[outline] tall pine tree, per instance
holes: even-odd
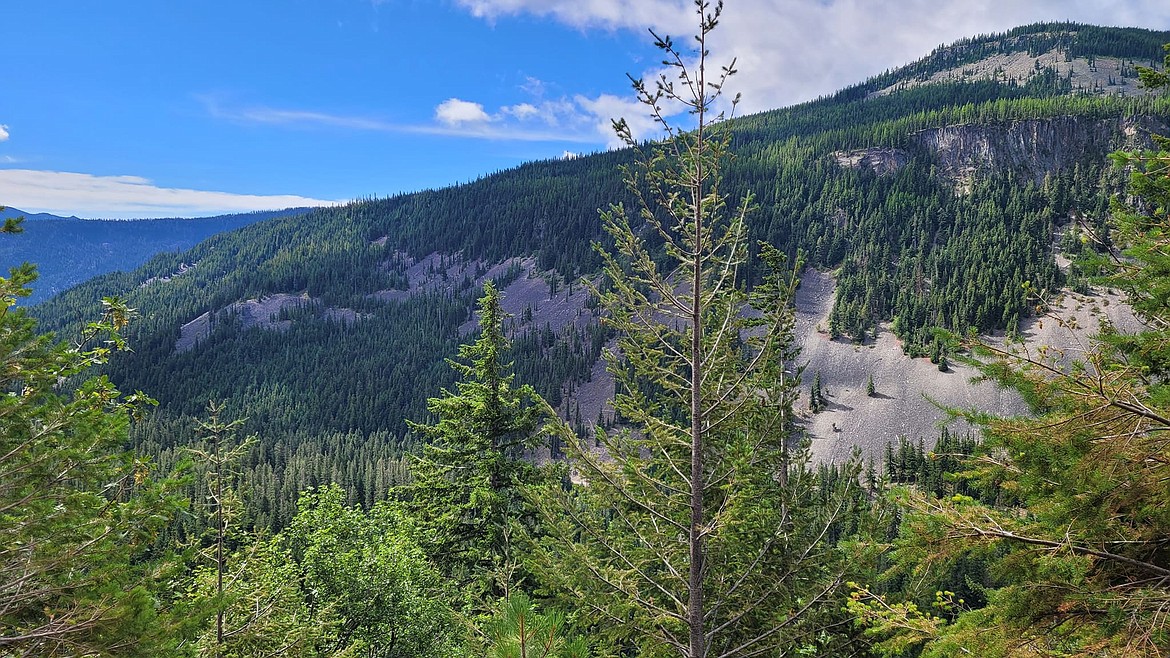
[[[746,217],[753,206],[750,196],[730,212],[720,186],[730,138],[715,110],[735,63],[713,77],[707,72],[708,38],[719,22],[723,4],[695,1],[700,24],[695,53],[678,49],[669,38],[654,37],[671,70],[654,84],[633,81],[638,97],[667,133],[667,139],[637,151],[637,165],[626,171],[629,191],[642,201],[634,214],[617,204],[602,215],[617,252],[603,252],[608,287],[599,292],[608,323],[618,332],[618,350],[608,355],[617,386],[613,406],[626,425],[617,432],[596,431],[600,451],[565,427],[562,431],[574,469],[583,482],[569,491],[552,487],[545,493],[551,535],[542,545],[543,577],[596,626],[598,636],[621,647],[636,646],[641,655],[695,658],[778,655],[786,648],[813,646],[814,616],[837,605],[826,605],[839,582],[824,535],[848,506],[846,494],[856,484],[846,476],[835,491],[822,491],[795,444],[793,407],[798,381],[793,343],[795,273],[776,250],[761,244],[761,259],[772,267],[760,285],[746,290],[741,270],[748,258]],[[691,130],[677,130],[663,114],[664,108],[681,106],[697,119]],[[632,147],[638,147],[626,122],[617,121],[615,129]]]

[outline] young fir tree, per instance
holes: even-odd
[[[254,443],[255,436],[238,441],[235,434],[245,420],[223,421],[221,404],[212,402],[207,407],[208,419],[197,422],[197,430],[202,436],[200,443],[189,450],[194,459],[197,479],[206,483],[207,495],[205,513],[211,522],[202,539],[201,563],[192,572],[186,596],[194,602],[214,602],[214,620],[202,631],[194,644],[196,655],[202,658],[238,658],[261,655],[293,655],[309,657],[323,655],[317,651],[336,626],[330,616],[312,614],[303,594],[296,563],[278,541],[247,530],[242,525],[243,499],[238,468]]]
[[[824,391],[820,372],[818,371],[814,376],[809,395],[808,406],[813,413],[818,413],[824,410],[828,405],[824,395]]]
[[[722,5],[696,1],[700,24],[695,53],[679,50],[669,38],[654,37],[672,72],[651,85],[633,81],[639,98],[667,132],[667,139],[637,151],[637,165],[625,171],[629,190],[642,202],[633,216],[619,204],[602,213],[617,253],[602,252],[609,286],[599,293],[609,323],[618,333],[618,351],[608,355],[617,386],[613,404],[625,427],[617,432],[596,431],[600,453],[566,427],[561,428],[573,468],[584,482],[568,491],[552,487],[544,493],[550,535],[541,545],[537,563],[546,582],[594,624],[597,638],[652,656],[674,655],[695,658],[772,655],[794,647],[811,647],[815,612],[829,600],[839,581],[823,535],[849,505],[841,494],[856,487],[856,479],[840,478],[838,490],[817,492],[816,476],[804,468],[805,454],[793,447],[793,403],[797,395],[792,300],[796,277],[773,248],[761,244],[761,257],[773,268],[760,285],[746,291],[738,270],[748,258],[746,217],[752,206],[750,196],[730,213],[719,184],[730,137],[714,111],[733,65],[711,78],[707,70],[708,37],[719,21]],[[666,118],[664,107],[683,105],[697,121],[690,131],[677,130]],[[626,122],[617,120],[614,128],[632,146],[638,146]],[[661,252],[650,252],[647,237],[662,243]]]
[[[963,562],[982,562],[995,579],[979,584],[987,603],[973,607],[942,589],[934,590],[935,612],[922,612],[929,592],[904,591],[882,596],[858,584],[850,608],[880,641],[877,648],[886,655],[954,656],[959,655],[1031,656],[1166,656],[1170,645],[1170,417],[1170,256],[1170,140],[1155,137],[1156,150],[1114,155],[1117,162],[1131,170],[1130,204],[1117,203],[1114,243],[1125,249],[1111,283],[1126,290],[1133,308],[1146,323],[1139,333],[1124,335],[1108,328],[1081,362],[1063,360],[1043,351],[1035,355],[998,351],[988,370],[1023,390],[1041,416],[987,421],[984,444],[963,470],[964,482],[978,494],[938,497],[916,489],[900,490],[896,497],[907,509],[903,529],[889,553],[894,569],[912,583],[929,583]],[[1166,75],[1147,70],[1142,76],[1147,85],[1170,87]]]
[[[422,547],[447,576],[465,584],[471,601],[502,595],[513,579],[520,578],[516,540],[534,524],[535,512],[520,492],[522,487],[539,479],[539,470],[525,455],[545,442],[541,429],[545,406],[530,385],[514,386],[510,363],[503,361],[509,345],[502,328],[505,318],[499,292],[489,280],[480,301],[481,336],[476,342],[459,347],[460,360],[448,360],[461,377],[454,392],[446,390],[428,401],[428,410],[438,419],[434,424],[409,423],[427,443],[411,467],[412,482],[405,489],[408,508],[416,519]]]
[[[568,621],[565,615],[556,611],[540,614],[529,596],[523,593],[513,593],[501,601],[496,615],[487,626],[486,633],[488,644],[483,653],[488,658],[589,658],[587,643],[580,637],[568,637]]]
[[[237,524],[242,505],[237,491],[238,475],[236,468],[255,440],[253,436],[238,444],[235,440],[235,432],[244,421],[240,418],[229,422],[221,421],[222,406],[212,401],[208,406],[208,420],[198,422],[198,430],[204,437],[203,444],[189,450],[206,472],[209,515],[213,520],[208,532],[210,546],[204,550],[204,557],[215,576],[214,598],[216,606],[214,637],[204,654],[218,657],[222,655],[225,641],[225,620],[227,599],[225,595],[225,574],[232,583],[238,579],[227,573],[228,559],[231,548],[226,544],[233,539],[239,539]]]

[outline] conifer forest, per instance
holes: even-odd
[[[15,266],[0,281],[0,657],[762,658],[816,656],[872,658],[1170,656],[1170,36],[1168,32],[1049,22],[967,39],[825,98],[751,115],[737,112],[735,62],[715,61],[708,44],[719,37],[723,2],[695,0],[693,36],[649,33],[665,65],[660,79],[632,79],[632,93],[664,137],[644,142],[623,118],[612,124],[624,147],[579,157],[532,162],[448,187],[327,207],[230,219],[216,232],[33,301],[38,263]],[[1006,416],[973,406],[943,410],[956,421],[923,434],[878,436],[883,447],[828,460],[814,452],[809,420],[842,406],[830,373],[808,369],[797,336],[802,330],[858,354],[892,336],[905,358],[1010,390],[1026,411]],[[1071,294],[1127,306],[1136,322],[1083,331],[1080,350],[1035,344],[1032,327],[1082,328],[1065,313]],[[1057,60],[1120,63],[1109,79],[1141,90],[1119,95],[1040,62],[1050,52]],[[796,299],[813,272],[834,282],[824,325],[802,329]],[[1001,55],[1036,57],[1028,77],[946,75]],[[872,372],[854,373],[867,400],[890,398],[891,383]],[[38,222],[9,218],[0,240],[16,240]],[[62,258],[57,244],[35,254],[47,268]]]

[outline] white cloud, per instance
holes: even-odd
[[[482,104],[462,100],[457,98],[450,98],[438,105],[435,110],[435,119],[442,124],[452,127],[456,127],[468,124],[479,124],[488,122],[494,119],[486,113]]]
[[[9,127],[6,125],[0,124],[0,142],[6,141],[10,138]]]
[[[596,131],[601,135],[605,136],[607,145],[611,148],[619,148],[625,145],[614,132],[612,123],[613,119],[625,119],[635,141],[651,138],[659,134],[658,126],[648,112],[648,108],[632,97],[625,98],[609,94],[603,94],[595,98],[578,96],[574,99],[590,116]]]
[[[27,212],[47,212],[52,214],[107,218],[141,218],[210,215],[292,207],[332,205],[339,202],[289,195],[246,195],[221,192],[157,187],[148,179],[135,176],[101,176],[79,173],[14,169],[0,169],[0,204],[19,208]]]
[[[527,93],[533,98],[540,99],[544,97],[546,90],[546,84],[541,80],[531,76],[527,76],[525,82],[520,87],[521,90]]]
[[[610,149],[625,146],[614,133],[612,119],[625,117],[635,139],[652,138],[660,133],[647,108],[632,98],[624,98],[610,94],[602,94],[595,97],[580,95],[535,103],[524,102],[500,108],[490,115],[481,104],[458,100],[459,108],[452,108],[449,114],[459,117],[475,117],[457,121],[443,118],[445,102],[436,109],[436,118],[457,134],[462,136],[503,139],[514,139],[520,136],[554,135],[572,141],[598,144],[605,143]],[[541,124],[553,132],[545,132],[532,128],[532,124]]]
[[[711,37],[712,62],[722,64],[736,56],[739,72],[728,88],[744,94],[743,111],[755,111],[783,106],[825,95],[924,56],[937,46],[980,34],[1005,31],[1027,23],[1070,20],[1085,23],[1170,29],[1170,4],[1162,0],[907,0],[880,3],[872,0],[738,0],[728,3],[721,24]],[[470,14],[492,21],[523,14],[551,19],[577,29],[627,29],[641,32],[647,28],[678,37],[692,34],[696,22],[690,0],[457,0]]]
[[[513,106],[506,106],[500,110],[505,114],[510,115],[521,121],[541,115],[540,110],[535,106],[529,103],[521,103]]]

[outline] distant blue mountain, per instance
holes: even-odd
[[[33,287],[33,295],[21,301],[21,305],[33,305],[95,276],[115,271],[132,271],[158,253],[185,250],[214,235],[268,219],[305,213],[308,208],[298,208],[192,219],[92,220],[70,217],[66,218],[44,213],[30,214],[11,208],[0,211],[0,221],[6,218],[24,216],[23,233],[0,236],[0,274],[26,261],[36,265],[40,277]]]
[[[9,218],[22,217],[29,221],[54,220],[78,220],[78,217],[63,217],[45,213],[27,213],[17,209],[7,207],[0,211],[0,220]]]

